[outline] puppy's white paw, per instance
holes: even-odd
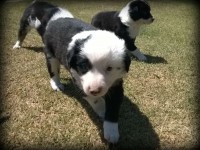
[[[119,139],[119,138],[118,123],[114,123],[106,121],[105,120],[103,124],[104,132],[104,137],[108,142],[113,143],[117,143]]]
[[[131,52],[135,57],[137,57],[138,60],[143,61],[147,61],[147,57],[143,54],[141,53],[139,49],[137,49]]]
[[[56,83],[55,81],[51,79],[50,82],[52,89],[56,91],[64,91],[64,85],[60,83]]]
[[[145,57],[142,53],[141,55],[137,57],[139,59],[137,60],[143,61],[147,61],[146,55]]]
[[[22,47],[18,45],[14,45],[13,48],[14,49],[18,49]]]
[[[18,40],[15,45],[14,44],[13,49],[17,49],[21,48],[20,42]]]

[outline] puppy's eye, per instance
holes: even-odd
[[[109,66],[106,68],[106,71],[111,71],[113,68]]]

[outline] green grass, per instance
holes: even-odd
[[[28,35],[23,44],[24,47],[18,50],[13,50],[12,48],[16,41],[20,18],[25,8],[31,1],[24,1],[20,2],[15,2],[5,3],[2,8],[2,16],[0,21],[1,53],[0,66],[1,78],[0,80],[2,104],[0,118],[5,120],[0,122],[1,130],[0,137],[5,149],[25,149],[29,148],[44,149],[96,149],[122,148],[143,149],[190,149],[198,145],[199,139],[198,109],[199,101],[199,87],[197,80],[199,73],[197,69],[199,56],[198,52],[199,44],[197,28],[198,24],[199,13],[197,8],[194,3],[183,1],[150,1],[152,12],[156,20],[153,24],[142,27],[140,34],[136,42],[141,51],[147,55],[150,60],[146,63],[140,62],[133,59],[131,66],[130,71],[124,81],[125,97],[121,108],[119,122],[119,131],[121,136],[118,144],[111,148],[103,139],[102,128],[102,123],[90,107],[78,94],[75,88],[71,82],[69,73],[62,68],[61,73],[62,81],[67,84],[67,93],[53,91],[50,86],[48,74],[42,49],[43,45],[41,39],[34,30]],[[77,17],[89,23],[93,15],[99,11],[108,10],[119,10],[129,1],[81,1],[52,1],[53,3],[68,9]]]

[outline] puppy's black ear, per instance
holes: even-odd
[[[126,72],[130,71],[129,70],[129,69],[131,62],[131,58],[129,53],[127,52],[126,51],[124,58],[124,63]]]
[[[138,10],[138,6],[135,6],[132,10],[132,12],[138,12],[139,8]]]
[[[76,55],[75,57],[76,53],[75,51],[71,49],[72,50],[68,51],[67,56],[67,61],[66,59],[67,63],[67,68],[69,69],[73,67],[73,63],[74,65],[76,61]]]
[[[140,17],[140,16],[139,13],[140,15],[139,10],[139,5],[138,7],[135,3],[131,3],[129,7],[129,14],[131,18],[135,21],[137,21]]]
[[[69,50],[68,49],[67,58],[67,62],[69,70],[71,68],[75,68],[77,60],[81,50],[81,48],[86,41],[91,37],[89,36],[84,39],[80,39],[76,40],[73,47]]]

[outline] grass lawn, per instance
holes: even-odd
[[[43,45],[41,39],[35,30],[32,30],[23,43],[23,48],[16,50],[11,49],[17,40],[17,31],[22,13],[30,1],[21,1],[9,2],[12,0],[1,5],[0,32],[1,47],[0,72],[1,76],[0,81],[1,92],[0,111],[0,146],[7,150],[12,149],[71,149],[123,149],[127,148],[136,149],[191,149],[198,146],[200,141],[199,134],[200,132],[198,107],[200,100],[198,79],[199,75],[198,69],[199,53],[199,33],[198,26],[200,15],[195,3],[187,1],[149,1],[152,8],[152,13],[155,18],[155,22],[150,25],[142,27],[140,34],[136,40],[136,44],[149,59],[147,63],[137,61],[133,58],[130,69],[130,71],[124,81],[125,97],[120,112],[119,125],[120,139],[117,145],[110,145],[103,140],[102,123],[89,105],[79,96],[77,91],[71,82],[69,73],[61,67],[61,77],[63,82],[67,84],[67,89],[65,93],[53,91],[50,86],[48,73],[42,49]],[[74,16],[83,20],[89,23],[93,15],[99,11],[108,10],[119,10],[126,5],[128,1],[113,1],[109,0],[97,1],[85,1],[87,0],[71,1],[50,1],[53,3],[68,9]]]

